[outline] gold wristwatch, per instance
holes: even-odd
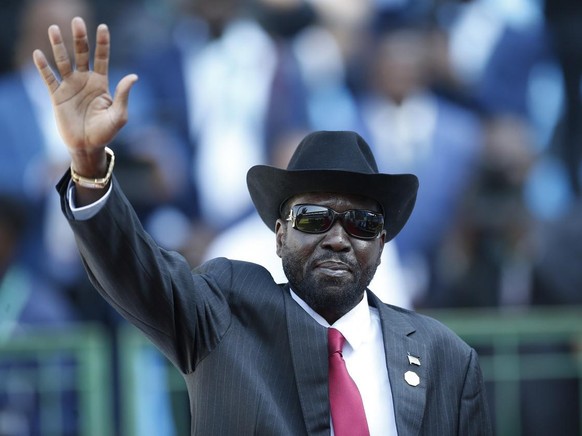
[[[111,179],[113,171],[115,159],[115,156],[113,152],[109,147],[105,147],[105,151],[107,155],[108,168],[106,174],[103,178],[90,178],[84,177],[78,174],[73,168],[72,163],[70,169],[71,177],[74,183],[78,184],[80,186],[91,189],[102,189],[106,187],[109,183]]]

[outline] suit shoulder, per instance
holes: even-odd
[[[455,332],[449,327],[442,322],[435,318],[418,312],[390,305],[386,305],[388,311],[394,312],[396,317],[401,318],[403,322],[408,323],[410,327],[411,334],[419,336],[433,344],[439,346],[444,346],[457,348],[465,353],[470,353],[472,348]]]
[[[217,257],[206,262],[199,267],[195,269],[195,273],[207,274],[212,276],[228,274],[229,278],[233,283],[237,283],[260,282],[264,284],[276,284],[270,272],[264,267],[256,263],[238,260],[234,260],[222,257]]]

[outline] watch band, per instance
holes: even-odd
[[[80,175],[74,170],[72,164],[70,168],[71,177],[74,183],[78,184],[80,186],[91,189],[102,189],[106,187],[109,183],[111,179],[113,171],[115,160],[115,156],[113,152],[109,147],[105,147],[105,151],[107,155],[108,166],[106,174],[103,178],[90,178],[84,177]]]

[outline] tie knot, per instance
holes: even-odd
[[[346,340],[344,336],[342,335],[340,331],[334,328],[328,328],[328,351],[330,355],[334,353],[341,353]]]

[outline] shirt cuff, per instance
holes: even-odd
[[[85,206],[77,207],[74,200],[75,198],[75,185],[71,180],[67,189],[67,200],[71,211],[75,220],[81,221],[90,219],[98,213],[104,206],[111,193],[112,189],[113,181],[111,182],[109,187],[107,191],[100,199],[95,202]]]

